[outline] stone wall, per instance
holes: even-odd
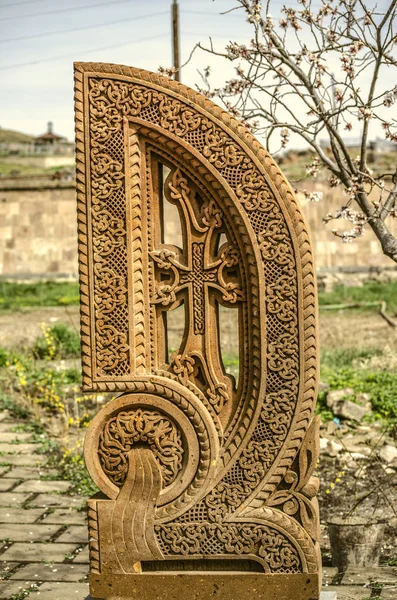
[[[32,186],[25,180],[24,187],[17,189],[7,186],[5,181],[0,183],[0,276],[12,279],[25,279],[43,277],[66,277],[77,278],[77,238],[75,188],[74,182],[65,183],[59,182],[41,182],[39,188],[32,179]]]
[[[327,213],[333,214],[344,205],[347,199],[339,188],[330,188],[323,182],[309,182],[302,182],[301,187],[311,191],[318,191],[323,192],[323,199],[318,202],[308,202],[302,199],[301,201],[306,219],[312,233],[315,249],[317,268],[326,269],[360,267],[358,268],[394,267],[395,263],[381,253],[378,240],[368,227],[364,235],[353,243],[344,243],[330,232],[334,228],[341,232],[352,229],[352,225],[349,221],[333,220],[326,225],[321,221]],[[397,219],[389,219],[388,225],[393,234],[397,237]]]
[[[74,182],[48,180],[39,178],[0,179],[0,277],[14,279],[65,277],[77,278],[77,249],[75,195]],[[349,224],[334,222],[324,226],[322,219],[325,214],[339,208],[344,199],[333,190],[326,189],[322,183],[312,184],[308,182],[304,187],[324,192],[324,198],[321,202],[308,204],[303,201],[303,208],[312,233],[316,255],[317,269],[321,271],[333,271],[341,269],[348,271],[374,269],[394,269],[394,263],[379,252],[379,244],[370,231],[354,243],[344,244],[330,233],[333,227],[349,229]],[[170,222],[167,229],[171,234],[179,229]],[[177,211],[170,212],[170,220],[177,219]],[[393,225],[394,232],[397,236],[397,221]]]

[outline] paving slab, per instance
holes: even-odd
[[[323,567],[322,573],[323,575],[323,586],[326,585],[332,585],[333,582],[338,583],[336,582],[338,581],[334,579],[338,576],[338,569],[335,567]]]
[[[57,539],[58,542],[68,542],[73,543],[84,544],[88,543],[88,531],[87,527],[83,525],[84,526],[71,526],[63,533]]]
[[[4,467],[0,467],[0,476],[6,476],[6,475],[9,471],[9,466],[2,466]]]
[[[0,539],[2,540],[7,539],[13,542],[38,541],[47,541],[59,531],[60,527],[59,525],[54,525],[41,523],[39,524],[0,524]],[[72,539],[68,540],[61,540],[66,541],[74,542],[75,540]]]
[[[19,467],[17,466],[7,471],[3,476],[5,478],[16,478],[20,480],[41,479],[44,477],[55,476],[59,473],[54,469],[46,469],[40,466],[25,467],[21,466]],[[5,466],[3,470],[6,470]]]
[[[65,561],[65,555],[70,555],[76,550],[77,544],[55,543],[41,543],[37,542],[27,543],[20,543],[18,542],[11,545],[2,555],[2,559],[12,561],[19,560],[22,562],[42,562],[44,561],[57,563]]]
[[[89,564],[89,548],[87,544],[83,549],[79,551],[73,560],[73,563],[78,564]]]
[[[19,505],[26,501],[30,496],[31,494],[26,493],[4,492],[0,494],[0,506],[12,506]]]
[[[46,582],[41,585],[38,592],[32,592],[29,596],[30,599],[36,599],[36,595],[38,600],[84,600],[87,596],[89,590],[88,583],[54,583]]]
[[[40,508],[30,509],[13,508],[9,508],[0,511],[0,523],[33,523],[45,514],[45,510]]]
[[[86,511],[79,511],[71,508],[69,509],[56,509],[51,513],[46,516],[44,520],[47,523],[53,523],[63,525],[82,525],[87,523],[87,515]]]
[[[28,454],[30,455],[35,453],[40,446],[37,444],[20,443],[16,444],[6,443],[0,443],[0,453],[9,454]]]
[[[1,438],[1,433],[6,432],[10,432],[18,425],[13,421],[3,421],[1,422],[0,423],[0,436]]]
[[[0,573],[8,572],[11,571],[21,563],[17,562],[11,562],[0,560]],[[1,580],[0,578],[0,582],[1,584]]]
[[[371,579],[376,581],[382,584],[393,583],[393,584],[397,582],[397,567],[379,567],[375,568],[367,567],[362,568],[350,568],[345,572],[341,581],[342,585],[363,585]]]
[[[24,589],[29,589],[30,585],[30,582],[12,581],[8,580],[4,582],[0,582],[0,600],[9,600],[15,594],[21,593]],[[40,599],[39,595],[37,598]]]
[[[43,465],[48,461],[48,457],[44,455],[35,454],[31,455],[27,454],[5,454],[0,456],[0,466],[5,464],[9,465],[22,466],[32,466]]]
[[[86,498],[79,496],[70,496],[58,494],[39,494],[36,498],[32,499],[32,500],[29,504],[33,507],[65,507],[63,508],[74,507],[79,508],[86,502]]]
[[[10,578],[10,580],[18,579],[21,580],[28,580],[38,582],[50,581],[73,582],[77,582],[82,580],[88,576],[88,570],[86,565],[72,564],[53,564],[49,565],[45,564],[29,564],[17,570]]]
[[[396,600],[397,596],[397,586],[392,586],[394,587],[386,587],[382,589],[381,598],[383,600]]]
[[[336,592],[337,600],[365,600],[370,598],[371,592],[369,588],[356,586],[329,586],[324,590],[330,592]]]
[[[10,479],[1,478],[0,481],[0,492],[5,492],[10,490],[20,483],[20,479],[14,479],[8,478]]]
[[[27,480],[20,484],[15,490],[19,492],[44,493],[61,492],[65,492],[71,487],[71,483],[67,481],[51,480]]]
[[[31,439],[32,434],[30,433],[18,432],[10,432],[12,431],[6,432],[1,432],[0,430],[0,444],[3,444],[9,442],[23,442]]]

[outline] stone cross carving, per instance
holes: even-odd
[[[119,65],[80,63],[75,64],[77,179],[83,380],[84,390],[119,393],[94,418],[86,435],[85,456],[87,467],[100,492],[88,501],[90,545],[90,590],[93,598],[107,599],[216,597],[220,600],[267,598],[302,600],[318,598],[320,577],[319,526],[316,496],[319,482],[311,476],[318,457],[318,420],[313,416],[318,372],[317,358],[316,297],[312,253],[307,230],[293,192],[272,159],[240,123],[204,97],[178,83],[155,74]],[[233,310],[239,325],[239,373],[236,379],[224,367],[220,343],[220,310]],[[186,327],[178,348],[169,349],[167,325],[170,311],[183,307]],[[179,247],[165,237],[166,206],[178,210],[183,241]]]

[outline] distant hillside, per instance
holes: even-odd
[[[35,138],[27,134],[12,130],[4,129],[0,127],[0,143],[14,143],[33,142]]]

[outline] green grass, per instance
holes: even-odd
[[[373,414],[373,419],[380,419],[391,424],[397,423],[397,373],[393,371],[370,369],[360,365],[360,361],[364,361],[376,356],[382,356],[382,350],[375,348],[359,349],[350,348],[346,349],[332,349],[321,351],[321,381],[329,385],[331,390],[350,388],[354,391],[353,402],[357,393],[369,393]],[[321,414],[323,420],[332,420],[334,416],[326,404],[326,391],[319,392],[316,414]]]
[[[356,303],[377,302],[382,300],[386,302],[388,314],[391,314],[397,311],[397,282],[381,283],[373,282],[369,282],[360,287],[346,287],[341,285],[335,286],[334,291],[329,293],[319,292],[319,302],[320,306]],[[377,307],[364,307],[359,310],[377,310]]]
[[[14,311],[23,308],[55,306],[79,305],[79,291],[77,282],[48,282],[24,283],[20,283],[0,282],[0,311]]]
[[[40,167],[10,162],[5,162],[0,159],[0,173],[3,177],[12,176],[37,175],[41,175],[45,173],[44,169]]]
[[[353,363],[357,361],[369,359],[375,356],[379,356],[382,354],[382,350],[378,348],[351,348],[341,348],[325,349],[321,351],[321,369],[327,372],[331,370],[337,370],[346,367],[353,367]]]

